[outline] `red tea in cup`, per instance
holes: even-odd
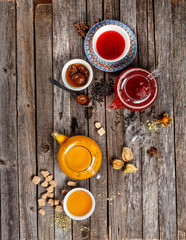
[[[100,56],[105,59],[110,60],[114,60],[120,57],[123,53],[125,49],[125,40],[121,34],[115,31],[105,31],[107,32],[103,32],[98,38],[96,44],[97,51]]]

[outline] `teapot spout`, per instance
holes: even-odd
[[[114,109],[118,109],[122,107],[123,107],[123,103],[116,98],[115,100],[114,98],[114,100],[110,106],[105,109],[109,112]]]
[[[57,140],[60,145],[61,145],[69,138],[67,136],[60,134],[56,131],[55,130],[52,134],[53,137]]]

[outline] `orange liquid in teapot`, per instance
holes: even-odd
[[[77,191],[76,191],[69,195],[67,202],[67,206],[68,210],[72,215],[77,216],[83,216],[89,213],[92,207],[92,200],[90,196],[87,192],[81,190]]]
[[[69,151],[67,155],[67,163],[70,169],[74,170],[72,171],[80,172],[85,170],[90,166],[92,159],[90,151],[86,148],[82,146],[76,146],[69,150]]]

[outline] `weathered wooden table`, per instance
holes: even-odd
[[[1,179],[1,240],[20,240],[84,239],[101,240],[105,239],[118,240],[156,240],[186,240],[186,162],[184,156],[184,47],[184,0],[129,0],[73,0],[54,0],[52,5],[38,5],[34,8],[33,0],[18,1],[10,0],[0,0],[0,100],[0,157]],[[73,26],[74,23],[86,22],[91,26],[100,19],[115,19],[124,22],[135,32],[138,43],[138,52],[131,66],[140,66],[152,71],[161,63],[166,64],[169,68],[158,78],[159,88],[159,95],[152,108],[142,112],[135,112],[136,120],[144,122],[164,112],[168,113],[175,119],[170,127],[162,129],[159,134],[152,135],[142,149],[134,148],[135,164],[139,169],[138,173],[125,175],[120,171],[113,170],[110,164],[111,158],[121,158],[121,151],[125,143],[125,132],[127,124],[123,116],[127,116],[131,111],[123,109],[109,113],[104,110],[114,99],[114,95],[106,98],[102,106],[95,104],[93,110],[84,109],[76,104],[69,94],[52,85],[48,80],[51,76],[61,82],[61,69],[66,62],[73,58],[85,58],[83,47],[84,40],[79,38]],[[54,129],[69,136],[80,134],[89,136],[98,142],[103,154],[103,160],[101,168],[102,179],[99,181],[94,178],[84,181],[79,181],[78,185],[87,188],[94,194],[96,201],[96,210],[90,219],[80,222],[72,222],[71,229],[65,232],[56,227],[51,225],[52,208],[47,205],[45,217],[38,215],[37,199],[44,189],[37,187],[30,181],[32,176],[39,173],[41,169],[46,169],[53,173],[58,184],[55,195],[61,199],[60,189],[66,188],[67,177],[60,171],[57,161],[58,144],[51,138],[51,134]],[[107,80],[111,78],[115,80],[119,73],[112,74],[104,73],[94,68],[94,78]],[[106,130],[106,134],[100,138],[96,132],[94,126],[94,120],[99,120]],[[149,157],[146,152],[153,145],[160,149],[160,157],[155,159]],[[89,230],[87,236],[83,237],[82,226],[86,226]],[[111,201],[106,201],[110,195],[117,196]],[[115,125],[119,113],[119,125]],[[88,92],[92,91],[90,85]]]

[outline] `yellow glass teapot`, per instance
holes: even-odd
[[[98,145],[95,141],[88,137],[79,135],[68,138],[68,137],[61,134],[60,134],[56,131],[52,133],[52,135],[58,142],[61,146],[58,153],[58,162],[61,169],[67,176],[73,179],[80,180],[87,179],[95,175],[99,169],[101,165],[102,159],[102,154],[100,149]]]

